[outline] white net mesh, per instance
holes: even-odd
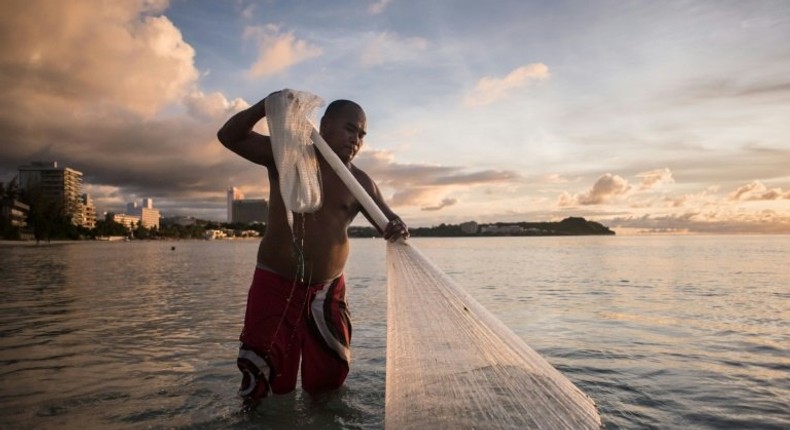
[[[266,116],[276,165],[279,177],[280,190],[288,215],[289,222],[292,226],[292,213],[309,213],[318,210],[322,205],[320,173],[311,137],[314,127],[309,119],[317,108],[323,104],[323,100],[317,96],[306,92],[285,89],[266,97],[265,102]]]
[[[593,401],[576,387],[411,245],[404,243],[391,243],[388,247],[388,319],[385,426],[390,429],[592,429],[601,427],[600,418]]]
[[[411,245],[398,242],[388,244],[388,322],[385,426],[391,429],[574,429],[598,429],[601,424],[594,402],[513,333]],[[323,156],[380,228],[384,229],[388,220],[310,123],[306,120],[274,124],[275,127],[295,128],[294,132],[278,131],[284,135],[297,134],[297,139],[288,138],[283,142],[304,142],[304,125],[310,125],[311,137]],[[320,202],[320,187],[305,194],[294,188],[315,186],[303,165],[313,163],[296,160],[302,157],[314,160],[315,154],[297,144],[278,148],[274,155],[289,161],[277,161],[282,183],[288,182],[288,192],[283,191],[283,197],[298,196],[291,207],[314,207],[301,201]],[[316,98],[308,93],[290,91],[278,100],[279,109],[300,116],[303,111],[312,112]],[[269,118],[270,131],[276,129]]]

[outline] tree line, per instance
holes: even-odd
[[[95,228],[75,225],[62,201],[58,201],[49,197],[39,189],[23,190],[19,186],[15,178],[7,184],[0,183],[0,200],[5,208],[15,199],[29,205],[27,227],[22,228],[12,225],[10,217],[5,209],[0,216],[0,239],[17,240],[32,236],[38,241],[95,239],[99,237],[118,236],[125,236],[136,239],[183,239],[204,238],[207,230],[223,229],[236,231],[255,230],[262,236],[265,231],[265,224],[236,224],[197,220],[193,225],[163,224],[158,228],[146,228],[140,221],[130,228],[113,220],[113,213],[108,213],[103,219],[97,220]],[[410,232],[413,237],[495,236],[502,235],[515,236],[572,235],[614,235],[613,231],[599,223],[576,217],[570,217],[558,222],[531,222],[483,224],[472,233],[459,225],[443,223],[437,226],[412,228]],[[349,237],[371,237],[380,236],[377,230],[371,227],[349,227]]]
[[[473,229],[464,228],[464,224],[450,224],[442,223],[436,226],[428,227],[417,227],[408,229],[411,237],[475,237],[498,236],[558,236],[581,235],[612,235],[616,233],[607,227],[595,221],[590,221],[580,217],[569,217],[557,222],[500,222],[476,225]],[[371,227],[349,227],[349,237],[375,237],[380,236],[377,230]]]

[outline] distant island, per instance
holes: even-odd
[[[442,224],[432,227],[418,227],[409,229],[411,237],[479,237],[502,236],[563,236],[586,235],[615,235],[615,232],[602,224],[579,217],[569,217],[557,222],[522,222],[508,223],[502,222],[482,224],[472,221],[459,224]],[[380,234],[372,227],[352,227],[348,229],[349,237],[374,237]]]

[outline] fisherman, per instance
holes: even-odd
[[[339,388],[345,380],[349,370],[351,329],[343,272],[349,253],[347,228],[360,211],[376,225],[319,152],[317,156],[322,188],[322,205],[316,212],[305,214],[294,214],[290,225],[281,193],[270,137],[253,131],[253,126],[266,116],[264,99],[251,107],[232,116],[218,132],[218,138],[223,145],[243,158],[267,168],[270,187],[270,207],[267,228],[258,250],[257,263],[249,293],[237,364],[242,374],[240,393],[247,408],[253,408],[270,393],[282,394],[294,391],[301,358],[302,389],[311,394]],[[390,221],[381,233],[385,239],[392,241],[409,238],[408,228],[385,202],[375,182],[352,162],[362,145],[366,132],[366,116],[360,105],[348,100],[336,100],[328,105],[320,124],[320,134]]]

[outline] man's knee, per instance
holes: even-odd
[[[306,392],[312,395],[319,394],[323,392],[335,390],[341,387],[345,381],[348,374],[348,366],[344,367],[341,367],[330,373],[325,373],[321,375],[312,375],[306,378],[303,373],[302,387]]]

